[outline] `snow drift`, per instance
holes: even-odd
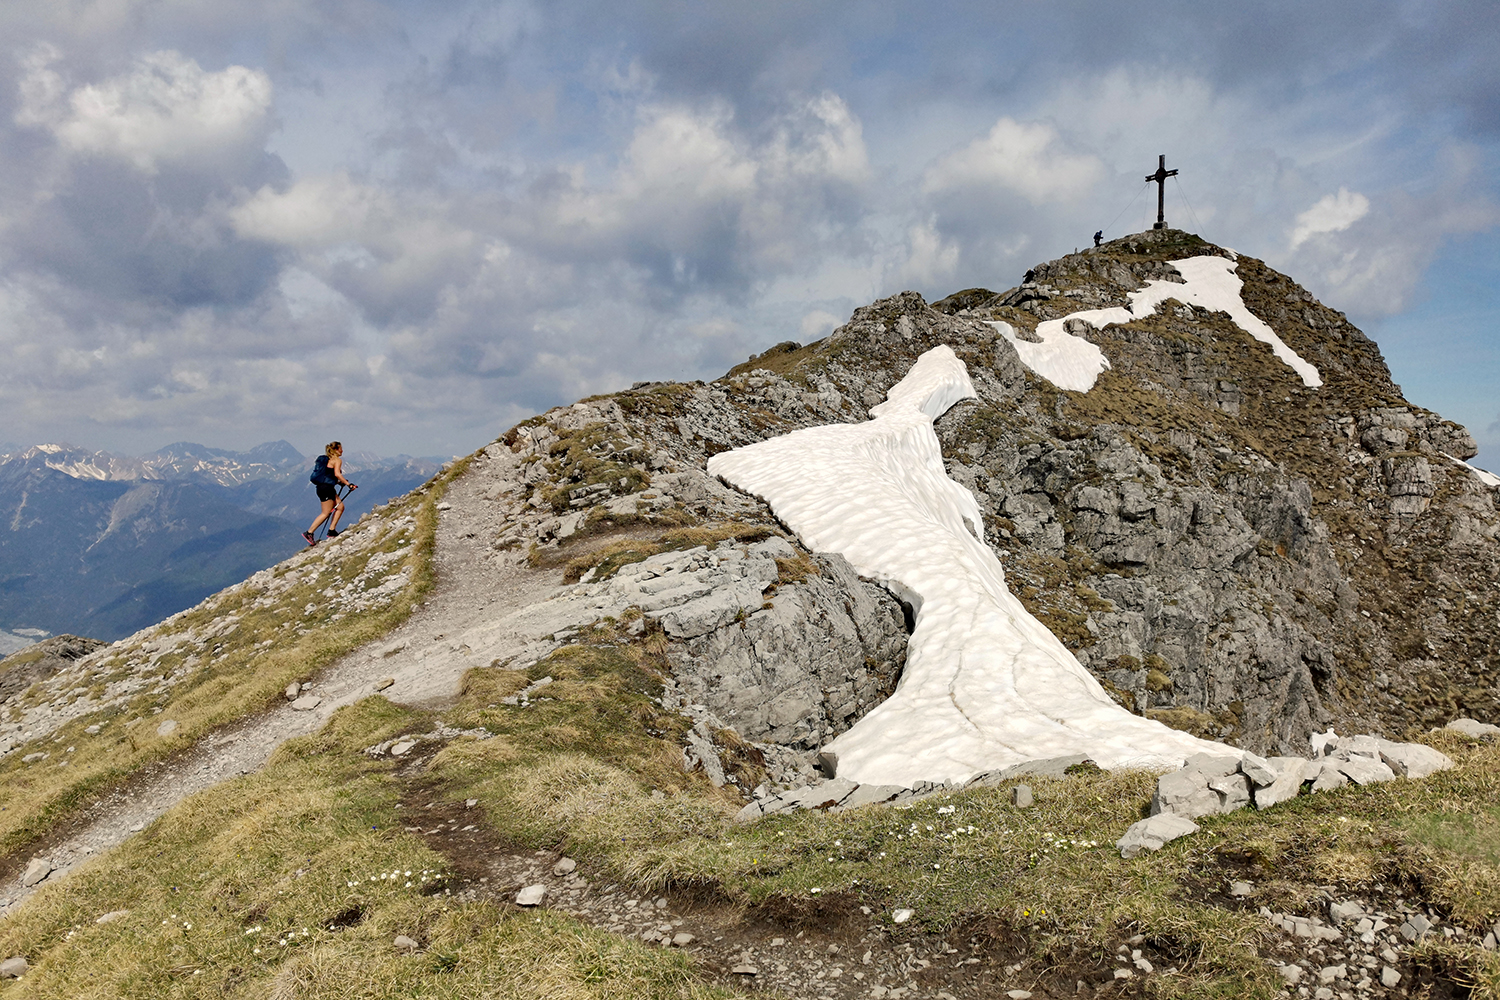
[[[980,537],[982,518],[975,497],[946,475],[933,421],[959,401],[976,395],[965,366],[949,347],[940,346],[925,353],[863,424],[811,427],[710,458],[707,471],[765,499],[811,550],[841,553],[862,574],[888,587],[917,611],[905,671],[896,692],[826,748],[839,755],[839,776],[863,783],[910,785],[920,780],[961,781],[977,773],[1035,759],[1084,753],[1104,767],[1176,767],[1193,753],[1240,754],[1230,747],[1192,737],[1121,709],[1067,649],[1007,590],[1000,562]]]

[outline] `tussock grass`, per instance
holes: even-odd
[[[375,697],[339,711],[320,734],[287,742],[262,772],[218,786],[180,804],[140,835],[55,885],[45,884],[23,909],[0,926],[0,953],[28,955],[34,971],[4,988],[5,997],[44,998],[359,997],[377,1000],[400,997],[705,998],[724,995],[697,983],[685,958],[589,929],[561,915],[456,901],[446,892],[446,862],[404,831],[392,759],[371,760],[360,748],[422,723],[426,717]],[[392,945],[395,934],[407,934],[423,947],[414,955],[399,954]],[[123,908],[131,913],[101,926],[96,917]]]
[[[275,704],[290,681],[306,680],[343,655],[383,635],[406,619],[434,585],[431,557],[435,541],[437,503],[449,483],[467,469],[467,460],[456,464],[424,488],[392,504],[383,518],[363,520],[328,551],[328,561],[313,563],[316,551],[291,558],[269,571],[278,579],[291,574],[297,582],[269,597],[246,583],[229,588],[155,629],[97,655],[88,683],[95,687],[128,674],[131,657],[141,657],[143,644],[168,637],[216,630],[216,623],[228,623],[200,656],[170,651],[155,662],[164,683],[135,693],[125,703],[87,713],[61,727],[45,745],[29,745],[0,758],[0,857],[14,855],[145,766],[194,745],[206,733]],[[391,601],[361,611],[341,613],[323,592],[354,582],[375,555],[405,551],[405,555],[388,565],[382,578],[405,571],[409,580]],[[24,765],[21,757],[37,748],[50,753],[45,761]],[[364,532],[382,533],[372,545],[350,545]],[[158,736],[158,725],[168,719],[179,723],[171,734]],[[102,731],[91,736],[84,729],[97,723]],[[386,526],[406,519],[402,529],[386,530]],[[27,695],[41,698],[38,684]]]
[[[469,673],[460,705],[449,717],[453,725],[482,726],[497,736],[484,741],[458,740],[433,759],[432,772],[458,797],[477,797],[488,803],[486,818],[501,839],[531,847],[566,844],[569,849],[605,858],[623,871],[628,858],[656,843],[690,837],[695,830],[720,827],[738,806],[729,794],[712,788],[702,776],[683,771],[681,746],[690,720],[655,703],[663,663],[657,643],[624,643],[609,625],[594,631],[587,643],[564,647],[521,674],[481,669]],[[543,675],[555,681],[535,694],[529,707],[504,705],[500,699]]]

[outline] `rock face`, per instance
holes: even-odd
[[[773,605],[745,618],[742,629],[713,629],[672,647],[670,654],[682,696],[691,703],[702,704],[748,739],[810,749],[841,733],[894,688],[904,657],[906,637],[902,608],[888,592],[859,578],[840,555],[817,555],[812,562],[822,572],[780,589]]]

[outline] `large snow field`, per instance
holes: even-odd
[[[1323,385],[1319,370],[1290,349],[1271,328],[1245,307],[1241,294],[1243,282],[1235,273],[1236,262],[1219,256],[1207,255],[1170,262],[1185,279],[1185,283],[1156,280],[1129,294],[1127,306],[1075,312],[1063,318],[1041,322],[1035,331],[1041,343],[1018,339],[1012,326],[1002,321],[990,322],[1014,346],[1024,365],[1062,389],[1083,392],[1090,390],[1101,372],[1111,366],[1101,350],[1091,342],[1067,332],[1067,323],[1078,319],[1100,330],[1110,324],[1123,324],[1151,315],[1167,299],[1228,313],[1235,324],[1256,339],[1270,346],[1277,357],[1298,373],[1306,387],[1315,388]]]
[[[925,353],[863,424],[836,424],[800,430],[710,458],[708,471],[765,500],[812,550],[842,553],[860,574],[880,582],[914,607],[917,619],[897,692],[826,747],[839,755],[838,775],[863,783],[908,785],[923,780],[958,780],[1015,763],[1082,753],[1108,769],[1134,766],[1173,768],[1194,752],[1240,753],[1228,746],[1198,739],[1128,712],[1115,704],[1077,660],[1008,590],[999,560],[978,536],[982,522],[976,498],[946,475],[933,421],[958,401],[976,396],[965,366],[946,345]]]

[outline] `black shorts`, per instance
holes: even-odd
[[[323,502],[336,500],[338,495],[338,489],[337,484],[314,483],[318,499]]]

